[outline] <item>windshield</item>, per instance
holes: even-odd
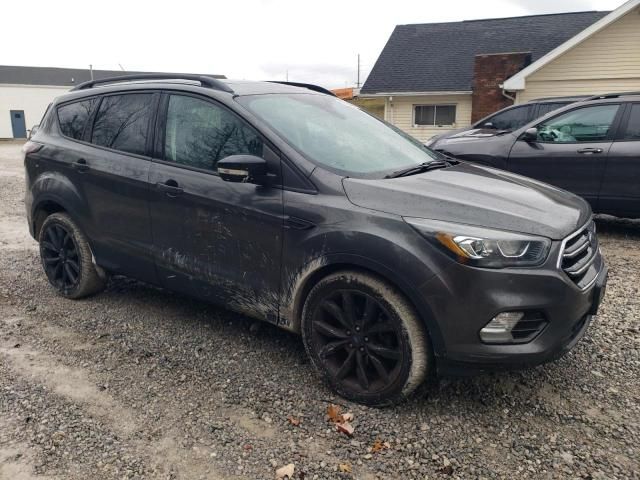
[[[381,175],[404,168],[439,160],[438,154],[428,149],[415,139],[346,102],[328,95],[304,94],[271,94],[269,95],[251,95],[236,98],[238,102],[269,125],[288,143],[313,162],[344,174],[367,177]]]

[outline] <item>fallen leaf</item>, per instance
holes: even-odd
[[[350,464],[346,463],[344,464],[339,464],[339,471],[343,473],[352,473],[352,468]]]
[[[276,480],[291,480],[293,479],[294,471],[295,467],[293,463],[291,463],[287,465],[280,468],[276,470]]]
[[[354,431],[354,429],[352,425],[348,422],[342,422],[344,423],[340,423],[336,424],[336,429],[341,432],[347,434],[348,436],[352,436]]]
[[[376,439],[373,445],[369,450],[373,453],[377,453],[383,450],[391,448],[389,442],[383,442],[379,439]]]
[[[353,435],[354,429],[350,423],[354,418],[353,414],[349,412],[342,414],[340,413],[341,409],[338,405],[330,404],[327,408],[327,420],[336,424],[336,429],[341,432],[351,436]]]
[[[340,414],[341,407],[337,405],[331,404],[327,407],[327,419],[330,421],[335,423],[339,423],[343,422],[343,418]]]
[[[288,419],[289,423],[293,425],[294,426],[299,426],[301,422],[301,420],[300,419],[290,415],[287,419]]]

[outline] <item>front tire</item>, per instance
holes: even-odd
[[[67,298],[76,299],[88,296],[102,290],[105,285],[105,280],[99,273],[93,262],[92,254],[87,238],[80,229],[67,214],[62,212],[52,214],[45,219],[39,233],[40,254],[43,267],[50,283],[59,294]]]
[[[302,332],[305,347],[313,363],[337,393],[350,400],[372,406],[390,405],[404,400],[426,377],[432,362],[431,348],[425,328],[407,298],[386,282],[370,274],[356,271],[346,271],[332,274],[319,281],[310,292],[303,307]]]

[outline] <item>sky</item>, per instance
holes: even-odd
[[[105,69],[220,74],[235,79],[264,80],[285,80],[314,83],[330,88],[354,86],[357,79],[357,54],[361,59],[361,82],[366,78],[396,24],[441,22],[591,10],[613,10],[622,4],[624,0],[493,0],[481,2],[474,0],[449,0],[436,2],[432,0],[349,1],[327,0],[316,2],[285,0],[175,1],[109,0],[104,1],[30,0],[26,2],[3,2],[3,17],[12,21],[4,21],[0,32],[0,64],[58,67]]]

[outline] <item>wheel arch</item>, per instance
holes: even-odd
[[[39,237],[41,228],[46,218],[54,213],[62,212],[67,213],[67,210],[57,201],[50,199],[43,199],[35,205],[33,209],[31,226],[34,238],[37,240]]]
[[[421,301],[421,297],[417,290],[393,270],[374,260],[355,254],[332,254],[315,259],[309,263],[304,274],[301,274],[290,294],[285,295],[287,305],[283,310],[285,321],[285,328],[299,333],[301,330],[302,312],[306,298],[311,290],[320,280],[333,273],[345,270],[355,270],[371,274],[387,282],[405,296],[416,311],[428,331],[434,351],[437,355],[443,352],[444,345],[440,331],[432,311],[425,302]]]
[[[32,206],[30,214],[30,224],[29,226],[34,238],[37,240],[40,228],[46,217],[52,213],[61,212],[65,212],[77,223],[82,227],[88,214],[85,204],[77,189],[69,179],[64,176],[57,173],[48,173],[40,176],[33,184],[31,188],[31,194],[33,198]]]

